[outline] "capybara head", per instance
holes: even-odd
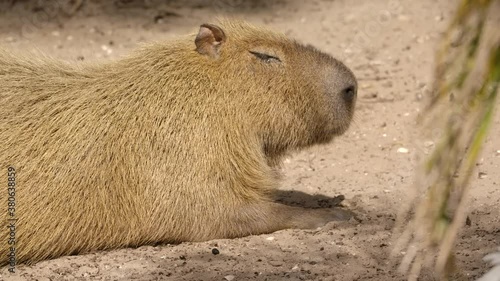
[[[202,25],[195,41],[196,49],[204,58],[205,62],[203,68],[216,68],[219,80],[228,82],[225,87],[230,87],[229,92],[240,110],[253,128],[258,128],[259,134],[263,139],[266,149],[277,153],[288,148],[296,148],[329,141],[333,136],[341,134],[348,128],[353,115],[357,93],[357,81],[352,72],[341,62],[311,46],[305,46],[280,34],[254,27],[245,23],[222,22],[220,26],[208,24]],[[241,107],[242,102],[246,107]]]

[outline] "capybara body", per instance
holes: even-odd
[[[280,158],[290,151],[329,141],[347,129],[353,115],[357,89],[356,80],[351,71],[340,62],[310,46],[305,46],[283,36],[242,22],[222,21],[218,25],[202,24],[198,33],[169,42],[151,44],[120,60],[98,64],[75,65],[33,55],[18,55],[0,50],[0,159],[1,169],[0,216],[1,222],[0,265],[7,265],[14,246],[17,263],[30,263],[49,258],[98,250],[140,245],[237,237],[271,232],[287,228],[311,228],[345,216],[339,209],[307,209],[279,204],[272,201],[272,192],[278,183]],[[8,203],[15,208],[7,212]],[[14,223],[15,231],[8,229]]]

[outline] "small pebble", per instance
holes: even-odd
[[[290,270],[294,271],[298,271],[300,269],[298,265],[296,265]]]
[[[271,241],[275,240],[275,237],[270,236],[272,237],[267,237],[266,240]]]
[[[212,254],[214,255],[218,255],[220,252],[217,248],[213,248],[212,250]]]
[[[472,223],[470,218],[468,215],[466,218],[466,224],[467,226],[471,226],[471,222]]]
[[[483,172],[479,172],[478,174],[478,178],[481,179],[487,178],[487,174]]]
[[[401,153],[405,154],[409,152],[409,149],[403,147],[399,147],[401,148],[398,148],[397,152],[400,153]]]
[[[224,277],[225,280],[230,281],[234,280],[235,278],[235,276],[233,275],[228,275]]]
[[[101,49],[107,53],[109,56],[113,51],[111,48],[106,45],[102,45],[101,48]]]

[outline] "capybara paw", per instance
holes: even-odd
[[[298,228],[307,229],[311,229],[323,226],[329,222],[336,221],[346,221],[356,217],[353,212],[345,209],[339,208],[323,208],[319,209],[305,209],[305,215],[298,217],[294,224]]]

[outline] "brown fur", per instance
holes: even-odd
[[[195,35],[185,36],[173,42],[151,44],[120,60],[96,65],[75,65],[46,58],[10,54],[4,50],[0,52],[0,186],[7,186],[7,166],[16,167],[16,243],[17,262],[30,263],[49,258],[98,250],[166,242],[196,241],[265,233],[292,227],[305,228],[315,227],[342,216],[337,209],[306,209],[273,203],[270,196],[278,181],[277,166],[285,152],[329,141],[346,130],[352,118],[355,100],[349,101],[342,97],[346,87],[356,87],[355,77],[343,64],[311,47],[301,45],[283,36],[245,23],[224,21],[220,30],[211,37],[210,25],[201,28],[195,47]],[[0,204],[0,265],[7,263],[8,247],[6,237],[7,204],[6,191],[2,189]],[[249,51],[265,53],[279,58],[282,62],[261,60]]]

